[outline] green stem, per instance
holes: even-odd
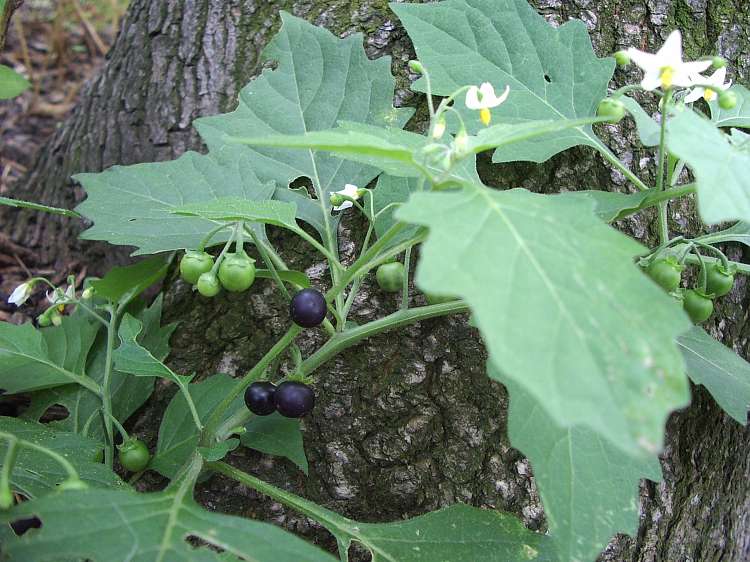
[[[468,306],[462,301],[453,301],[451,302],[413,308],[405,310],[401,310],[379,319],[336,335],[302,363],[298,373],[308,375],[314,371],[321,365],[342,351],[371,336],[425,319],[468,311]]]
[[[237,397],[241,395],[249,385],[260,377],[268,366],[276,356],[283,352],[294,340],[303,329],[298,326],[293,324],[284,335],[261,359],[243,378],[239,380],[221,402],[213,411],[203,431],[203,437],[201,441],[204,446],[210,446],[216,434],[216,430],[228,409]]]
[[[72,303],[83,308],[86,312],[96,320],[102,324],[105,328],[109,329],[109,322],[87,305],[80,300],[77,300]]]
[[[286,299],[287,300],[292,300],[286,287],[280,277],[273,261],[263,245],[260,242],[256,232],[251,228],[244,229],[250,234],[251,238],[266,266],[270,270],[275,282]]]
[[[205,251],[205,247],[212,238],[220,231],[228,227],[227,223],[222,223],[210,231],[203,239],[200,243],[197,249],[199,251]]]
[[[672,90],[667,90],[662,101],[662,107],[660,127],[660,137],[657,168],[656,185],[656,191],[664,191],[665,166],[667,150],[666,145],[666,134],[668,115],[672,98]],[[660,241],[662,244],[669,240],[668,217],[668,200],[658,202],[658,217]]]
[[[729,260],[729,265],[739,273],[750,277],[750,265]],[[695,265],[700,265],[701,261],[694,255],[687,255],[684,262]],[[720,259],[704,256],[702,256],[703,262],[708,264],[721,263]]]
[[[60,208],[43,205],[27,201],[3,197],[0,197],[0,205],[5,205],[18,208],[27,208],[33,210],[75,218],[82,218],[82,215],[74,211]]]
[[[317,241],[317,240],[302,229],[299,228],[292,231],[298,235],[311,245],[326,257],[330,263],[332,275],[334,271],[339,271],[343,268],[335,254]]]
[[[128,432],[125,429],[117,419],[117,418],[112,415],[111,414],[111,419],[114,425],[117,429],[121,436],[123,440],[123,442],[125,442],[130,439]]]
[[[11,507],[13,502],[12,492],[10,482],[12,473],[19,449],[19,440],[13,435],[8,433],[7,442],[7,447],[0,475],[0,492],[2,498],[0,506],[1,509],[7,509]],[[7,505],[3,505],[6,501],[10,501]]]
[[[641,191],[648,191],[649,187],[623,163],[620,160],[616,155],[609,150],[609,148],[602,144],[601,145],[597,144],[595,147],[602,156],[615,167],[634,185]]]
[[[105,434],[107,439],[108,444],[105,448],[105,463],[107,467],[111,469],[114,463],[114,444],[112,418],[113,419],[110,389],[113,358],[113,353],[115,342],[115,330],[116,318],[112,305],[108,305],[108,310],[110,314],[110,320],[107,327],[106,354],[101,396],[104,419]]]
[[[410,265],[411,247],[406,250],[404,258],[404,267],[405,271],[402,290],[402,294],[401,309],[405,310],[409,308],[409,277]]]
[[[711,252],[717,255],[721,262],[724,269],[728,270],[730,266],[730,262],[726,255],[718,248],[706,243],[697,240],[693,240],[694,244]]]

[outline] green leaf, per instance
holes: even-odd
[[[661,478],[661,469],[657,455],[636,458],[628,455],[588,427],[579,425],[565,428],[559,425],[545,412],[543,407],[516,383],[506,381],[511,397],[508,419],[508,430],[511,444],[522,452],[531,462],[535,482],[543,502],[550,536],[557,546],[561,560],[594,560],[615,533],[635,534],[638,528],[639,480],[645,477],[658,482]],[[492,378],[501,378],[496,373]]]
[[[660,142],[661,129],[660,124],[653,119],[642,107],[636,100],[627,96],[621,96],[619,99],[624,105],[635,121],[641,143],[646,147],[651,147],[658,146]]]
[[[191,417],[190,409],[182,393],[178,393],[171,400],[164,414],[159,431],[157,447],[149,467],[166,477],[173,478],[179,469],[188,460],[198,444],[199,433]],[[225,374],[217,374],[201,382],[187,385],[187,389],[195,405],[196,410],[202,422],[206,422],[212,412],[226,396],[237,381]],[[240,396],[227,411],[231,412],[242,406],[244,399]]]
[[[11,560],[56,561],[65,557],[102,562],[133,560],[144,561],[175,561],[208,562],[222,559],[214,550],[206,548],[205,543],[246,560],[262,562],[333,562],[335,558],[274,525],[207,511],[201,507],[182,489],[145,494],[131,492],[89,489],[55,494],[36,500],[22,503],[9,511],[0,513],[0,521],[7,522],[36,514],[42,521],[42,528],[21,537],[8,537],[0,548]],[[193,539],[205,546],[196,547]]]
[[[76,218],[80,218],[80,215],[74,211],[60,208],[43,205],[27,201],[4,197],[0,197],[0,205],[4,205],[17,208],[25,208],[69,217]]]
[[[80,313],[72,316],[63,318],[62,326],[37,329],[30,323],[15,325],[4,322],[0,323],[0,387],[10,394],[37,390],[75,383],[86,385],[92,390],[98,386],[83,373],[83,366],[99,327]]]
[[[184,216],[195,216],[209,220],[229,222],[243,221],[264,223],[295,230],[299,229],[295,219],[296,213],[296,204],[271,200],[257,201],[235,198],[220,198],[208,202],[191,204],[178,207],[172,212]]]
[[[593,201],[595,206],[594,211],[604,222],[611,223],[621,218],[625,215],[639,209],[650,193],[644,191],[633,193],[610,192],[598,190],[583,190],[574,192],[567,192],[559,194],[558,197],[586,202],[586,209],[590,208],[589,201]]]
[[[163,278],[169,265],[162,256],[155,256],[129,266],[112,268],[102,279],[92,280],[91,285],[97,296],[107,299],[114,303],[127,303],[146,289]]]
[[[398,222],[394,217],[396,206],[386,209],[387,206],[393,203],[405,203],[413,192],[418,191],[420,181],[416,178],[397,177],[386,174],[382,174],[378,179],[377,187],[373,192],[373,204],[376,214],[380,213],[373,224],[375,232],[379,238],[390,228]],[[419,227],[410,224],[391,240],[390,247],[394,246],[415,235]]]
[[[310,280],[306,274],[302,272],[291,270],[276,270],[281,280],[305,288],[312,286]],[[271,270],[263,269],[256,269],[255,277],[259,278],[274,279],[274,276]]]
[[[31,83],[24,77],[7,66],[0,64],[0,100],[9,99],[16,97],[31,87]]]
[[[210,462],[221,460],[230,452],[236,449],[240,445],[240,440],[236,438],[230,438],[217,444],[213,448],[201,447],[196,448],[204,459]]]
[[[101,404],[100,398],[88,390],[76,385],[66,385],[32,394],[32,403],[24,413],[26,419],[39,420],[51,405],[59,404],[68,410],[68,417],[59,421],[50,422],[50,426],[60,430],[80,434],[90,419],[87,436],[100,442],[104,442],[104,429],[100,414]],[[149,377],[134,377],[116,370],[111,372],[110,389],[113,415],[122,422],[126,421],[149,397],[153,391],[154,379]],[[174,324],[161,327],[162,296],[160,295],[151,306],[135,313],[143,325],[143,330],[138,337],[138,342],[150,351],[155,358],[162,360],[169,354],[169,339],[175,328]],[[106,357],[106,334],[101,331],[89,354],[87,367],[87,371],[95,382],[102,384]],[[42,331],[44,335],[52,329],[48,328]]]
[[[695,384],[703,385],[724,410],[742,425],[747,424],[747,415],[750,408],[750,364],[724,345],[716,340],[699,327],[695,325],[690,331],[681,335],[676,341],[685,359],[687,374]]]
[[[172,213],[175,209],[190,203],[208,202],[217,198],[234,197],[252,200],[263,200],[271,198],[274,192],[274,184],[260,181],[253,170],[250,155],[241,147],[227,148],[219,152],[206,155],[189,152],[170,162],[136,164],[131,166],[116,166],[97,174],[77,174],[74,178],[82,184],[89,196],[76,210],[95,223],[83,233],[82,238],[92,240],[105,240],[113,244],[136,246],[135,255],[156,253],[186,248],[191,249],[197,248],[205,236],[216,227],[215,223],[196,217],[184,217]],[[217,233],[213,240],[214,245],[228,240],[229,231]]]
[[[271,455],[284,457],[290,460],[296,465],[307,475],[308,471],[308,464],[304,449],[299,419],[286,418],[277,413],[267,416],[254,416],[250,422],[245,426],[247,431],[241,435],[241,443],[245,446],[262,452]]]
[[[750,221],[750,175],[746,174],[750,166],[750,153],[740,149],[729,140],[714,124],[689,109],[678,114],[667,123],[669,150],[685,161],[695,174],[697,186],[698,206],[701,218],[708,224],[715,224],[727,221],[739,220]]]
[[[707,244],[717,244],[729,242],[738,242],[750,247],[750,222],[738,222],[730,228],[707,234],[696,238],[696,240]]]
[[[547,414],[561,427],[586,426],[631,454],[653,453],[662,447],[666,416],[689,401],[689,390],[681,357],[673,340],[691,326],[678,305],[643,275],[633,261],[645,248],[602,222],[593,212],[593,202],[587,210],[581,201],[535,194],[520,189],[498,192],[479,185],[469,185],[462,192],[416,193],[395,215],[400,219],[429,227],[430,231],[418,264],[416,282],[423,292],[439,294],[447,288],[468,303],[495,365],[508,380],[516,382],[546,409]]]
[[[497,511],[480,509],[461,504],[457,504],[416,518],[390,523],[363,523],[349,519],[305,499],[278,488],[223,463],[211,463],[211,468],[263,493],[317,521],[329,530],[337,540],[340,553],[346,553],[354,540],[372,552],[372,562],[398,562],[477,561],[518,562],[523,561],[550,562],[558,560],[552,541],[546,536],[529,531],[515,516]]]
[[[750,127],[750,91],[742,85],[736,84],[728,89],[735,94],[737,98],[737,103],[734,108],[727,110],[721,108],[718,102],[718,96],[712,101],[708,103],[711,115],[711,120],[719,127],[735,127],[746,128]]]
[[[341,120],[362,122],[382,127],[402,127],[414,110],[393,108],[394,82],[390,72],[390,56],[369,60],[363,48],[363,36],[357,33],[340,40],[323,28],[281,12],[282,28],[262,53],[262,61],[276,61],[277,67],[273,70],[266,70],[240,92],[238,108],[232,113],[198,119],[194,124],[212,152],[227,146],[226,136],[246,136],[250,130],[257,137],[275,135],[296,135],[333,128]],[[289,200],[286,187],[297,178],[306,177],[312,181],[323,229],[321,233],[324,239],[334,236],[332,219],[328,216],[331,208],[328,194],[342,189],[347,182],[363,187],[378,175],[379,170],[371,166],[343,160],[334,155],[321,152],[273,148],[246,148],[255,171],[263,181],[274,181],[279,187],[275,198]]]
[[[76,434],[54,430],[47,425],[0,416],[0,431],[9,432],[19,439],[50,449],[62,455],[74,466],[81,480],[94,487],[126,487],[118,476],[94,458],[101,450],[101,444]],[[30,498],[40,497],[53,491],[56,486],[68,478],[68,474],[62,466],[50,456],[39,451],[21,445],[11,476],[11,488]],[[4,463],[7,441],[0,438],[0,467]]]
[[[595,117],[598,103],[607,94],[607,85],[613,74],[614,63],[613,59],[599,59],[595,56],[585,24],[579,21],[570,21],[557,28],[552,27],[524,0],[448,0],[440,3],[418,4],[391,3],[391,7],[401,20],[414,44],[419,59],[431,75],[433,94],[447,96],[464,86],[488,80],[500,91],[508,84],[511,91],[506,102],[491,111],[496,122],[515,123],[533,120],[557,120]],[[492,160],[499,162],[522,160],[542,162],[561,151],[577,145],[586,145],[607,150],[588,125],[497,150]],[[466,110],[463,96],[459,96],[456,106],[473,132],[480,128],[477,112]],[[425,80],[416,82],[416,88],[425,91]]]

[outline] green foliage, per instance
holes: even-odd
[[[114,303],[125,303],[129,302],[143,291],[163,278],[166,273],[168,265],[162,257],[156,256],[129,266],[112,268],[102,279],[92,281],[91,285],[95,291],[97,296],[107,299]]]
[[[218,554],[204,545],[212,545],[234,555],[262,562],[330,562],[334,560],[330,555],[273,525],[206,511],[195,503],[188,491],[182,487],[158,493],[140,494],[129,491],[95,490],[72,491],[50,495],[40,499],[20,504],[8,512],[0,512],[0,521],[6,522],[38,513],[43,523],[43,527],[24,537],[5,537],[0,551],[13,560],[31,560],[42,562],[69,558],[105,562],[132,560],[147,561],[183,561],[207,562],[221,560]],[[199,539],[204,546],[193,546],[191,538]]]
[[[737,103],[735,107],[729,110],[721,108],[718,101],[718,97],[709,103],[711,118],[714,123],[719,127],[736,127],[745,128],[750,127],[750,91],[742,85],[736,84],[728,90],[735,94],[737,98]]]
[[[24,77],[10,68],[4,65],[0,65],[0,100],[3,100],[13,98],[19,95],[31,87],[31,83]]]
[[[308,464],[304,449],[299,419],[286,418],[277,413],[266,416],[254,416],[246,426],[246,432],[241,435],[241,443],[245,446],[270,455],[285,457],[294,463],[307,475],[308,471]]]
[[[0,417],[0,431],[11,433],[19,439],[53,450],[67,458],[77,471],[82,481],[93,487],[124,487],[125,485],[118,476],[95,459],[102,449],[100,444],[93,440],[76,434],[52,429],[48,425],[6,417]],[[30,498],[36,498],[55,490],[56,486],[68,478],[68,474],[58,462],[48,455],[37,450],[22,446],[12,470],[10,481],[12,489]],[[0,438],[0,466],[3,466],[7,447],[7,441]]]
[[[497,86],[510,85],[510,95],[506,102],[492,111],[498,122],[515,123],[541,119],[571,119],[595,117],[597,104],[606,94],[606,88],[614,70],[614,59],[596,59],[585,25],[576,19],[556,28],[552,27],[523,0],[448,0],[443,2],[424,4],[391,4],[413,42],[420,61],[430,70],[433,92],[439,95],[448,95],[464,85],[488,81]],[[605,146],[594,134],[590,126],[585,125],[575,129],[566,130],[532,141],[519,143],[495,152],[493,162],[524,160],[542,162],[561,151],[576,145],[587,145],[601,150]],[[470,130],[479,128],[476,114],[464,108],[463,99],[457,103]],[[424,91],[425,80],[415,83],[415,88]]]
[[[179,215],[200,217],[207,220],[229,222],[239,221],[256,222],[278,226],[294,230],[298,229],[295,219],[296,211],[296,204],[272,200],[256,201],[234,198],[218,198],[205,203],[190,204],[178,207],[172,212]]]
[[[610,223],[622,218],[626,215],[634,212],[640,208],[650,195],[646,192],[626,193],[591,190],[584,190],[580,191],[563,193],[558,197],[581,201],[586,200],[590,200],[594,202],[594,212],[605,222]]]
[[[657,451],[662,445],[666,415],[687,403],[689,396],[682,360],[672,340],[690,326],[675,303],[643,276],[631,260],[644,250],[639,244],[603,224],[593,213],[593,205],[516,190],[499,192],[471,184],[459,193],[417,193],[396,213],[400,219],[428,226],[431,231],[423,249],[415,280],[422,291],[439,293],[446,284],[469,304],[495,366],[508,379],[522,386],[556,423],[564,427],[586,425],[622,449],[632,453]]]
[[[750,221],[750,177],[746,172],[750,167],[750,153],[737,147],[719,130],[708,120],[691,111],[683,111],[670,120],[668,126],[670,150],[680,158],[684,159],[695,174],[698,188],[698,206],[701,218],[708,224],[716,224],[727,221],[737,220]]]
[[[750,405],[750,364],[708,334],[700,327],[694,326],[691,330],[681,335],[677,341],[685,359],[687,373],[695,384],[703,385],[726,413],[745,426]]]

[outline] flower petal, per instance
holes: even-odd
[[[479,89],[475,86],[471,86],[466,94],[465,104],[467,108],[474,110],[478,110],[482,108],[478,97]]]
[[[657,57],[663,62],[661,66],[679,67],[682,63],[682,49],[681,34],[679,30],[673,30],[670,34],[665,42],[656,54]]]

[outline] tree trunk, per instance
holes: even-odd
[[[319,370],[315,383],[319,401],[314,414],[305,421],[305,442],[311,468],[307,480],[289,463],[247,450],[235,451],[231,462],[280,486],[289,488],[344,514],[368,521],[383,521],[420,514],[457,501],[515,512],[531,529],[545,529],[544,516],[527,461],[509,445],[506,435],[506,393],[485,376],[485,354],[478,336],[463,318],[437,319],[368,340]],[[98,171],[111,165],[170,159],[202,145],[190,123],[196,117],[231,110],[240,87],[259,71],[259,52],[279,26],[281,8],[341,35],[362,30],[369,56],[392,55],[399,104],[421,102],[406,90],[405,62],[414,56],[404,31],[383,0],[307,0],[133,0],[105,70],[89,85],[75,114],[44,148],[23,189],[13,195],[59,206],[71,206],[85,195],[68,180],[73,172]],[[602,556],[602,560],[669,561],[747,560],[750,556],[750,461],[747,453],[750,433],[721,412],[705,392],[696,388],[693,405],[671,418],[663,462],[665,482],[642,485],[642,520],[637,538],[616,537]],[[728,59],[736,81],[746,83],[750,60],[750,7],[741,0],[539,0],[534,4],[555,24],[576,17],[586,22],[600,57],[630,45],[649,47],[660,44],[673,27],[682,28],[691,56],[719,52]],[[266,284],[246,295],[225,295],[206,304],[180,283],[167,282],[167,319],[182,322],[172,341],[171,364],[180,372],[241,372],[251,366],[283,332],[287,322],[283,304]],[[487,161],[480,162],[480,172],[489,184],[523,186],[532,189],[624,188],[625,180],[589,151],[574,148],[543,166],[517,165],[490,168]],[[4,233],[38,250],[41,263],[59,265],[80,258],[100,272],[125,255],[102,245],[78,242],[79,225],[68,220],[0,209]],[[272,520],[330,546],[328,535],[308,520],[223,478],[212,478],[199,491],[199,499],[214,509]],[[747,355],[747,285],[743,278],[722,302],[709,330],[740,352]],[[636,170],[649,154],[634,147],[634,130],[628,122],[601,131],[615,151]],[[153,444],[170,388],[161,388],[131,425]],[[365,286],[353,319],[362,322],[396,309],[395,299]],[[280,238],[285,254],[298,269],[315,265],[292,241]],[[677,229],[695,232],[699,224],[689,209],[682,210]],[[640,237],[651,236],[645,222],[633,219],[620,226]],[[359,238],[362,224],[344,224],[344,240]],[[637,70],[617,71],[615,86],[637,78]],[[302,345],[305,354],[321,343],[311,335]],[[741,250],[734,248],[732,258],[742,260]]]

